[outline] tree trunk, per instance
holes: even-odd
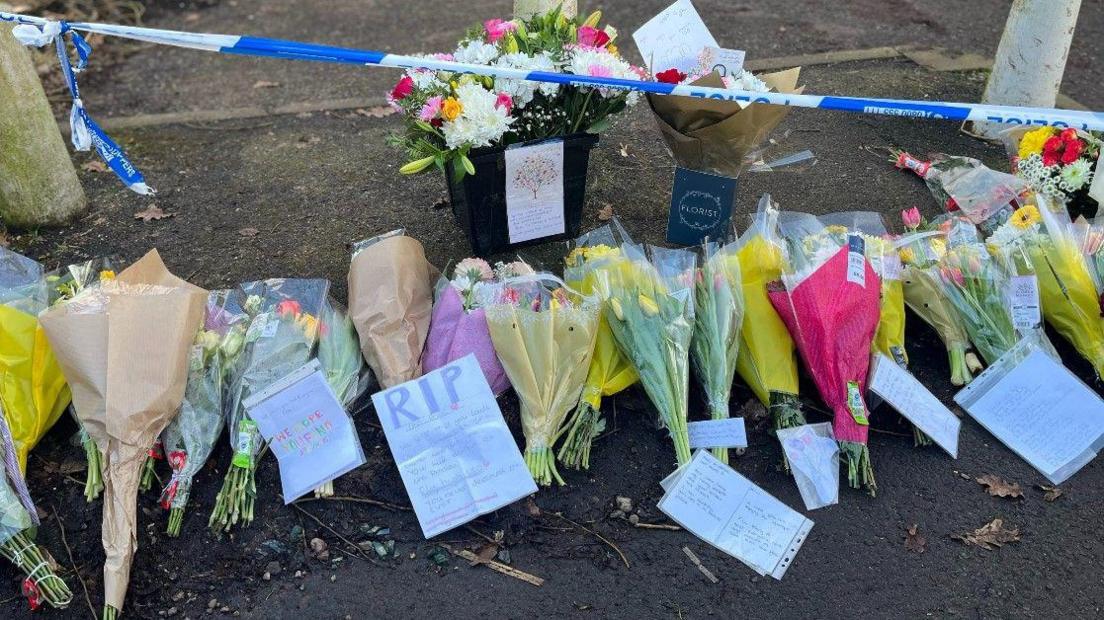
[[[987,84],[982,102],[995,104],[1053,108],[1059,92],[1070,47],[1078,16],[1081,0],[1014,0],[997,52],[995,63]],[[976,121],[973,125],[974,133],[989,139],[999,139],[999,135],[1006,125]]]
[[[86,199],[29,53],[12,35],[9,24],[1,24],[0,29],[0,221],[10,228],[25,229],[66,223],[85,209]]]
[[[534,15],[546,13],[554,9],[558,6],[562,6],[562,12],[568,17],[575,17],[578,12],[578,4],[577,0],[515,0],[514,5],[514,17],[517,19],[528,19]]]

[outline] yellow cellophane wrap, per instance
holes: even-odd
[[[613,336],[604,313],[600,313],[594,350],[582,395],[582,399],[596,411],[600,409],[602,397],[616,394],[636,383],[638,379],[636,371],[620,351]],[[608,261],[600,267],[587,270],[576,279],[571,279],[565,270],[565,277],[567,284],[585,295],[601,295],[599,280],[600,269],[612,269],[629,268],[630,261],[620,257]],[[583,270],[568,270],[576,274]]]
[[[60,417],[71,400],[70,390],[37,318],[14,308],[0,305],[0,393],[5,417],[11,431],[20,468],[25,474],[29,452]]]
[[[770,392],[798,395],[798,370],[793,339],[767,297],[766,283],[779,279],[782,271],[782,250],[761,236],[754,236],[738,251],[745,305],[745,311],[736,370],[763,404],[770,406]]]
[[[1044,317],[1048,323],[1074,346],[1082,356],[1092,364],[1098,376],[1104,376],[1104,323],[1101,318],[1101,308],[1095,286],[1079,249],[1065,237],[1055,235],[1051,237],[1052,243],[1031,244],[1027,251],[1038,280],[1040,299]]]
[[[905,348],[905,311],[904,288],[902,282],[898,279],[882,279],[882,293],[880,309],[881,315],[874,342],[874,349],[897,362],[907,364],[907,354]]]

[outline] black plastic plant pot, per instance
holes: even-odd
[[[460,181],[456,182],[451,169],[446,172],[450,203],[457,223],[467,230],[474,255],[484,257],[522,247],[578,237],[585,201],[590,152],[598,143],[598,134],[579,133],[563,137],[564,145],[564,233],[514,244],[510,244],[506,199],[506,173],[505,146],[474,150],[468,155],[475,168],[475,175],[467,175]],[[526,145],[544,142],[540,140],[519,144]]]

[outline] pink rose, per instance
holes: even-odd
[[[496,100],[495,108],[503,108],[507,114],[511,114],[513,107],[512,97],[507,93],[499,93]]]
[[[419,119],[423,121],[429,122],[435,119],[440,112],[443,102],[443,96],[435,96],[431,98],[424,104],[419,113]]]
[[[583,26],[578,29],[578,43],[583,46],[597,48],[605,47],[611,40],[610,36],[605,32],[589,26]]]
[[[516,30],[517,26],[515,23],[496,18],[484,22],[484,26],[486,31],[488,42],[493,44],[497,42],[507,34]]]

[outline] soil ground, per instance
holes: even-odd
[[[637,529],[611,515],[615,496],[630,497],[642,522],[666,522],[655,506],[675,458],[644,395],[636,389],[606,402],[610,430],[595,447],[590,473],[566,472],[567,487],[551,488],[427,543],[409,510],[335,500],[282,506],[276,463],[270,458],[260,467],[257,523],[216,541],[204,527],[230,456],[221,445],[195,483],[193,507],[179,540],[164,537],[165,518],[152,492],[139,498],[139,546],[125,612],[127,617],[343,618],[348,617],[698,617],[740,614],[749,617],[1099,617],[1104,600],[1100,515],[1104,510],[1104,466],[1094,461],[1069,482],[1056,502],[1043,501],[1042,477],[971,420],[964,421],[958,461],[935,449],[916,449],[888,410],[875,412],[871,449],[880,489],[876,499],[843,488],[839,505],[809,513],[817,525],[782,582],[764,578],[685,532]],[[131,261],[156,246],[174,271],[209,289],[265,277],[329,277],[344,300],[349,243],[402,226],[425,244],[430,260],[440,266],[468,254],[467,240],[442,204],[445,185],[441,176],[399,177],[400,155],[384,143],[398,123],[349,110],[115,131],[159,193],[154,202],[173,218],[142,223],[132,216],[149,202],[122,190],[110,174],[81,171],[93,207],[73,226],[13,236],[13,246],[52,266],[96,255],[117,254]],[[951,124],[797,110],[783,123],[781,153],[811,148],[820,162],[806,171],[746,175],[739,190],[737,218],[746,218],[762,192],[769,192],[787,209],[807,211],[878,210],[890,216],[914,204],[933,217],[937,209],[921,181],[888,165],[882,147],[971,155],[1003,167],[1003,152],[962,135]],[[1000,1],[702,2],[696,3],[720,41],[760,57],[911,43],[993,55],[1009,2]],[[86,107],[98,118],[382,95],[395,79],[394,72],[231,57],[151,47],[139,49],[83,85]],[[506,1],[473,0],[458,17],[444,2],[226,0],[208,9],[160,7],[147,17],[149,25],[200,31],[237,32],[400,51],[447,49],[468,23],[508,12]],[[57,618],[90,615],[74,566],[98,611],[102,598],[100,506],[83,501],[80,450],[69,443],[74,424],[65,419],[32,455],[29,485],[44,515],[40,539],[66,567],[77,601]],[[643,105],[623,116],[593,154],[584,229],[596,225],[599,210],[609,205],[639,241],[662,243],[674,167]],[[981,96],[984,73],[934,73],[902,59],[811,66],[802,73],[807,92],[969,101]],[[761,407],[738,381],[731,414],[747,416],[751,446],[734,467],[793,508],[802,506]],[[370,409],[354,416],[370,462],[336,482],[338,494],[405,506],[409,501]],[[1099,56],[1104,7],[1085,1],[1067,75],[1067,94],[1094,108],[1104,107]],[[453,557],[442,567],[429,559],[437,544],[476,547],[501,530],[513,566],[546,579],[539,588]],[[950,404],[947,360],[934,333],[910,316],[909,349],[914,374]],[[950,536],[974,530],[996,517],[1019,529],[1023,540],[994,551],[965,546]],[[607,17],[627,35],[666,0],[631,0],[607,7]],[[398,557],[382,561],[341,541],[364,542],[373,526],[389,527]],[[990,497],[972,478],[991,473],[1021,484],[1025,497],[1017,501]],[[557,268],[564,246],[553,243],[524,252],[529,260]],[[1066,364],[1099,390],[1090,368],[1054,334]],[[299,533],[329,542],[331,561],[312,559]],[[923,554],[905,550],[905,529],[915,524],[928,543]],[[720,580],[712,584],[689,563],[681,547],[691,549]],[[506,395],[501,407],[520,440],[516,400]],[[13,595],[18,587],[15,570],[0,562],[0,580]],[[0,602],[6,617],[29,615],[21,599]],[[696,394],[691,415],[703,412]]]

